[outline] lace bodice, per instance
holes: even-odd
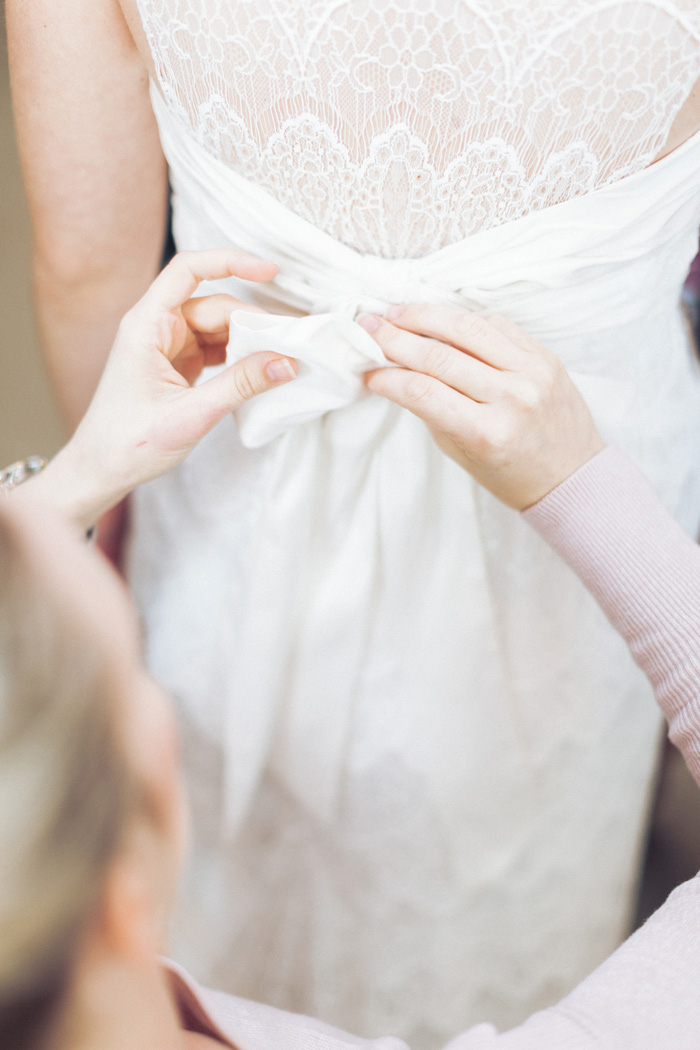
[[[343,0],[140,0],[141,13],[161,86],[167,100],[209,150],[307,220],[356,250],[392,258],[418,257],[486,228],[601,186],[648,165],[663,146],[673,120],[700,73],[700,5],[694,0]]]
[[[262,185],[291,209],[352,248],[389,257],[417,257],[483,229],[605,184],[649,164],[664,142],[673,119],[700,72],[700,8],[693,0],[632,2],[579,0],[494,0],[483,6],[471,0],[235,0],[141,0],[142,16],[163,91],[205,146],[240,173]]]

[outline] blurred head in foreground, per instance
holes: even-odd
[[[158,962],[182,850],[183,809],[179,778],[177,736],[169,702],[144,669],[136,617],[123,586],[101,558],[85,547],[61,521],[20,510],[0,500],[0,1045],[7,1050],[59,1050],[91,1042],[91,1033],[120,1001],[129,1003],[129,1022],[146,1035],[160,1004],[167,1025],[168,1001]]]

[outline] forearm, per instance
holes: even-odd
[[[671,739],[681,750],[694,778],[700,783],[700,548],[687,536],[663,506],[641,473],[618,451],[608,447],[523,515],[575,570],[628,643],[633,656],[651,680],[658,701],[669,720]]]
[[[127,273],[118,264],[109,272],[99,271],[91,274],[86,266],[83,278],[76,278],[53,266],[36,253],[34,263],[34,282],[35,304],[46,368],[61,415],[69,433],[75,429],[83,415],[95,390],[122,317],[143,294],[156,274],[160,259],[160,239],[154,235],[149,250],[139,249]]]
[[[59,6],[49,0],[6,0],[9,57],[16,128],[33,228],[35,289],[41,333],[51,380],[66,422],[73,428],[87,406],[123,313],[142,295],[158,269],[164,236],[167,201],[166,167],[149,98],[148,73],[116,0],[65,0]]]
[[[97,273],[78,281],[53,270],[37,257],[35,261],[35,304],[46,368],[57,405],[67,433],[71,434],[78,425],[96,388],[122,316],[145,291],[157,270],[160,259],[160,238],[153,235],[149,252],[142,249],[128,273],[120,272],[120,267],[115,265],[111,274]],[[127,521],[127,505],[117,506],[105,517],[93,505],[92,509],[83,508],[78,517],[85,529],[99,521],[98,540],[100,548],[115,565],[120,565],[123,539]],[[46,496],[59,504],[67,494],[58,483]],[[50,479],[48,475],[40,479],[43,488]],[[61,507],[66,513],[70,514],[70,508]]]
[[[605,962],[555,1007],[537,1013],[516,1029],[500,1034],[490,1025],[477,1026],[452,1041],[445,1050],[672,1050],[696,1050],[700,1023],[700,999],[697,994],[700,977],[700,880],[700,875],[677,889],[655,915]]]
[[[113,507],[128,491],[110,485],[109,479],[101,478],[84,459],[77,444],[70,440],[42,471],[8,492],[8,498],[18,502],[27,502],[38,507],[45,506],[57,512],[67,520],[73,522],[80,531],[87,532],[101,516]]]

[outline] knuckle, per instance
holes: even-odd
[[[162,336],[162,330],[160,314],[155,312],[144,302],[140,302],[124,315],[118,326],[117,341],[132,350],[138,345],[146,344],[161,347],[164,343]]]
[[[427,330],[433,328],[439,320],[439,311],[433,304],[427,303],[409,304],[403,310],[400,318],[401,324]]]
[[[492,327],[497,329],[503,333],[510,333],[517,329],[513,322],[501,314],[495,313],[493,314],[485,315],[483,319]]]
[[[489,440],[487,434],[483,428],[479,428],[474,434],[470,443],[470,452],[476,461],[487,461],[490,447]]]
[[[456,352],[450,347],[445,344],[438,341],[431,341],[426,349],[425,364],[428,372],[434,375],[443,375],[449,370],[453,357]]]
[[[407,378],[405,382],[405,393],[406,401],[415,406],[420,405],[424,405],[430,401],[432,396],[432,387],[429,377],[418,373],[411,373]]]
[[[481,340],[489,333],[489,324],[486,318],[481,315],[466,311],[462,311],[456,323],[458,337],[468,342],[472,340]]]
[[[510,417],[502,416],[492,422],[489,428],[484,434],[484,449],[490,460],[496,465],[503,465],[508,461],[517,438],[517,430]]]
[[[190,250],[182,250],[175,254],[169,263],[166,269],[172,272],[188,273],[192,272],[193,264],[193,258],[195,253]]]
[[[565,371],[559,359],[552,355],[551,357],[541,358],[538,363],[538,379],[544,392],[550,394],[556,390],[560,384]]]
[[[529,412],[534,412],[541,406],[543,399],[543,387],[541,383],[529,377],[522,377],[512,391],[512,400],[517,404],[519,408],[524,409]]]
[[[519,347],[522,343],[523,333],[511,320],[500,314],[494,314],[482,317],[493,335],[509,340]]]
[[[237,368],[234,374],[235,386],[237,393],[241,400],[248,400],[256,394],[257,390],[256,385],[247,368],[244,366]]]
[[[405,333],[390,323],[381,322],[376,335],[381,346],[385,348],[392,349],[401,346],[405,338]]]

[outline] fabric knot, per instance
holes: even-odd
[[[386,305],[423,300],[429,292],[421,274],[420,260],[394,260],[364,255],[362,259],[362,284],[372,300],[378,301]]]
[[[298,318],[234,311],[231,318],[227,359],[229,364],[259,350],[274,350],[295,358],[299,366],[298,376],[292,384],[274,388],[239,406],[235,413],[242,442],[248,449],[261,447],[295,426],[309,423],[331,411],[343,408],[367,395],[361,377],[367,370],[390,365],[378,345],[367,332],[344,313],[324,313]]]

